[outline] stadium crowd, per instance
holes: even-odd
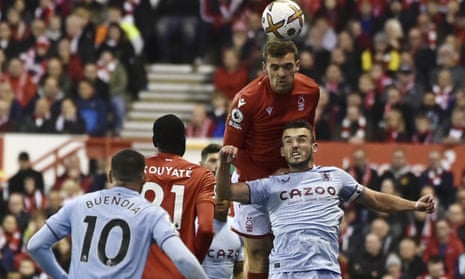
[[[148,86],[144,65],[149,62],[186,63],[196,66],[206,63],[217,65],[213,78],[215,93],[210,104],[199,103],[185,132],[191,137],[222,137],[229,104],[236,92],[261,73],[261,50],[267,38],[261,27],[261,12],[269,1],[253,0],[157,0],[100,0],[11,0],[0,2],[0,132],[86,134],[99,137],[120,135],[127,103],[138,98],[138,92]],[[465,2],[450,0],[360,0],[326,0],[320,1],[298,0],[306,15],[305,27],[296,41],[300,50],[300,71],[316,80],[320,86],[321,94],[316,117],[316,133],[319,141],[334,140],[353,143],[370,142],[385,142],[461,144],[465,142]],[[422,194],[433,192],[441,209],[434,215],[415,213],[386,215],[356,207],[346,208],[340,234],[341,262],[345,278],[463,278],[465,271],[465,171],[459,185],[454,185],[453,174],[441,166],[441,154],[430,152],[428,169],[420,174],[413,173],[402,149],[392,153],[391,169],[383,173],[371,168],[365,152],[361,149],[354,152],[351,166],[348,170],[359,182],[369,187],[415,200]],[[66,170],[53,185],[44,186],[42,175],[31,168],[28,153],[23,153],[18,156],[19,171],[2,190],[0,240],[0,278],[39,278],[41,272],[24,251],[24,245],[34,232],[70,198],[105,187],[105,175],[100,172],[83,174],[78,159],[70,158],[66,163]],[[69,239],[64,239],[53,249],[61,264],[67,269],[71,250]]]

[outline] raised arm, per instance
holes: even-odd
[[[436,205],[434,199],[432,195],[427,195],[422,197],[416,201],[407,200],[397,196],[376,191],[370,189],[366,187],[364,194],[356,201],[359,203],[368,208],[380,211],[387,212],[412,211],[416,210],[431,213],[436,210]]]
[[[250,191],[249,186],[245,183],[237,183],[231,184],[230,170],[232,162],[233,162],[237,155],[238,149],[233,146],[227,145],[222,147],[220,151],[220,157],[219,166],[217,170],[216,177],[217,178],[216,193],[217,197],[222,200],[232,200],[244,203],[250,203]]]

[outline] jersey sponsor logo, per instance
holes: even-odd
[[[266,113],[267,111],[268,115],[272,115],[271,114],[273,110],[273,107],[270,106],[266,108]]]
[[[328,172],[323,172],[322,174],[321,172],[322,180],[325,181],[330,181],[331,179],[331,177]]]
[[[318,197],[330,195],[331,196],[335,196],[336,194],[336,188],[332,186],[325,187],[321,186],[318,186],[314,187],[305,187],[301,189],[295,188],[288,190],[280,192],[279,198],[284,201],[287,200],[294,199],[296,198],[301,199],[304,197]]]
[[[305,108],[305,100],[304,96],[300,95],[298,98],[297,105],[297,110],[299,111],[303,111]]]
[[[223,259],[227,259],[234,260],[238,258],[240,252],[239,250],[231,249],[209,249],[207,255],[210,258]]]

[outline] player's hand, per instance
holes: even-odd
[[[424,196],[417,200],[416,204],[415,205],[416,210],[421,211],[423,211],[427,213],[432,213],[436,211],[437,207],[435,200],[433,196],[434,195],[429,194],[429,195]]]
[[[238,149],[234,146],[228,145],[224,146],[223,146],[220,151],[220,158],[221,162],[229,164],[231,164],[234,160],[236,158]]]

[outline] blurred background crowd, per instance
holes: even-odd
[[[266,40],[261,24],[261,12],[269,1],[255,0],[4,0],[0,2],[0,132],[78,134],[100,137],[120,137],[128,106],[147,85],[146,65],[153,63],[188,64],[195,70],[203,64],[215,65],[212,81],[215,91],[210,102],[196,105],[186,129],[187,136],[221,138],[229,103],[237,91],[261,73],[261,49]],[[423,144],[463,144],[465,136],[465,2],[455,0],[298,0],[306,18],[304,29],[296,41],[300,51],[300,72],[314,78],[322,89],[316,117],[316,131],[319,141],[364,142],[397,142]],[[361,183],[375,189],[413,199],[431,191],[437,198],[441,209],[434,215],[411,213],[387,215],[352,206],[346,206],[340,234],[341,260],[345,278],[451,278],[465,278],[465,173],[459,180],[441,164],[442,154],[436,151],[430,153],[427,169],[420,173],[413,172],[403,150],[394,151],[389,170],[381,172],[371,167],[363,148],[354,152],[349,171]],[[27,152],[18,155],[18,173],[3,186],[0,202],[0,278],[40,278],[40,271],[24,252],[25,243],[47,218],[74,196],[106,187],[105,162],[100,162],[90,173],[83,173],[78,157],[70,157],[64,162],[65,170],[52,185],[44,185],[42,174],[33,169]],[[70,242],[66,238],[53,249],[65,269],[69,266]]]

